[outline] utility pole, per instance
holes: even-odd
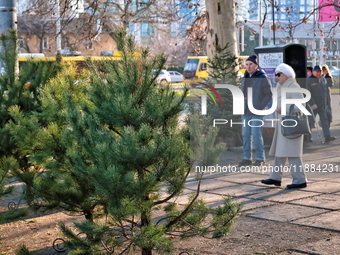
[[[262,0],[259,0],[259,19],[261,25],[262,22]],[[259,41],[259,46],[263,46],[263,33],[262,26],[260,26],[260,30]]]
[[[56,0],[56,46],[57,50],[61,50],[61,36],[60,29],[61,31],[60,26],[60,15],[59,4],[59,0]]]
[[[315,30],[316,32],[315,28],[316,16],[315,11],[316,13],[315,8],[315,1],[317,0],[313,0],[313,6],[314,10],[313,17],[313,46],[312,44],[313,50],[313,68],[316,64],[316,50],[315,52],[316,47],[315,34],[316,33]]]
[[[1,34],[9,29],[16,29],[17,27],[17,19],[16,4],[16,0],[0,0],[0,34]],[[0,53],[3,50],[1,44],[0,46]],[[0,62],[0,71],[2,67],[2,65],[1,60]]]
[[[275,19],[274,6],[275,2],[274,4],[274,0],[272,0],[272,14],[273,28],[273,45],[275,45]]]
[[[323,57],[324,51],[324,23],[322,23],[322,29],[320,41],[320,63],[318,64],[323,65],[324,63],[324,55]]]

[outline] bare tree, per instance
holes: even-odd
[[[274,8],[275,20],[275,25],[270,25],[270,29],[275,31],[276,35],[283,40],[289,42],[293,42],[295,38],[295,34],[299,27],[307,24],[311,24],[315,14],[315,26],[310,26],[306,28],[312,34],[318,32],[325,33],[325,35],[330,36],[333,30],[337,28],[339,24],[339,18],[333,20],[335,21],[329,23],[323,28],[318,21],[318,13],[324,8],[331,6],[336,9],[340,9],[339,5],[333,4],[335,3],[329,1],[311,8],[311,9],[307,11],[303,11],[297,10],[295,6],[287,4],[288,5],[280,5],[277,1],[267,0],[260,0],[263,8],[262,18],[261,16],[259,26],[264,27],[264,24],[272,22],[272,11]],[[257,0],[251,0],[257,8],[261,8],[260,7]],[[287,20],[283,21],[277,17],[280,15],[285,16]],[[248,13],[253,13],[255,10],[248,10]],[[249,22],[251,23],[253,22],[249,20],[244,20]]]
[[[29,42],[33,36],[37,37],[39,41],[39,52],[43,51],[44,38],[47,33],[55,32],[54,28],[52,25],[50,20],[54,11],[53,7],[49,1],[37,0],[31,0],[28,2],[26,2],[28,9],[18,16],[18,22],[19,38],[23,40],[22,47],[30,53]]]
[[[230,45],[229,50],[232,54],[236,56],[236,43],[235,20],[235,0],[210,0],[206,1],[207,19],[207,54],[210,59],[212,59],[216,51],[216,46],[222,48],[228,44]]]

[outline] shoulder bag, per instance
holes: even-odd
[[[294,104],[292,104],[289,111],[289,115],[283,116],[282,119],[281,131],[283,136],[289,139],[294,139],[299,137],[302,135],[306,135],[311,133],[308,120],[308,116],[305,115],[300,113],[296,114],[294,114]]]

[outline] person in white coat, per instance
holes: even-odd
[[[294,139],[289,139],[283,136],[281,132],[281,123],[282,119],[281,110],[281,88],[301,88],[295,79],[295,73],[292,67],[286,64],[282,63],[275,69],[275,76],[278,82],[277,86],[278,94],[278,99],[277,103],[278,107],[276,111],[277,113],[277,119],[274,134],[270,150],[269,155],[275,155],[275,158],[272,171],[269,179],[263,180],[260,182],[269,185],[281,186],[281,182],[283,174],[283,168],[288,157],[289,165],[285,169],[290,169],[293,180],[292,184],[287,185],[287,189],[299,188],[303,188],[307,186],[307,180],[305,174],[302,158],[303,150],[303,136],[300,136]],[[287,93],[287,99],[298,99],[303,98],[302,93],[293,92],[295,93]],[[288,115],[291,104],[287,104],[286,109],[286,115]],[[294,105],[294,112],[300,112],[299,108]]]

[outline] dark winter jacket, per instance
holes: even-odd
[[[330,88],[334,86],[334,84],[333,77],[331,75],[327,74],[325,77],[327,82],[328,91],[327,96],[327,106],[330,107],[331,107],[331,92]]]
[[[256,115],[252,113],[251,113],[248,107],[247,102],[247,98],[248,96],[246,91],[248,87],[252,87],[253,89],[252,97],[253,99],[253,105],[255,109],[259,110],[263,110],[268,104],[272,99],[272,96],[271,83],[269,79],[263,70],[258,70],[250,77],[249,78],[249,73],[246,71],[241,84],[241,89],[243,93],[246,96],[244,97],[245,103],[245,115]],[[250,82],[249,80],[247,81],[246,79],[250,79]]]
[[[317,110],[316,108],[315,112],[320,112],[326,109],[327,105],[327,97],[328,91],[327,82],[324,76],[323,75],[320,79],[316,78],[313,74],[307,78],[307,88],[311,93],[311,98],[309,102],[307,103],[312,107],[315,103],[317,106]]]

